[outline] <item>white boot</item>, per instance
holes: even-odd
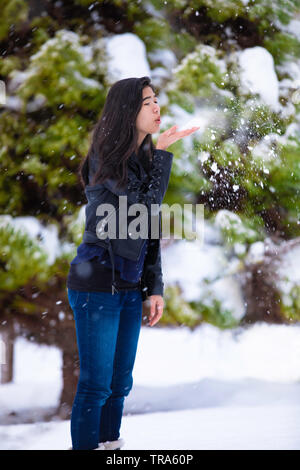
[[[120,438],[118,440],[102,442],[98,444],[101,446],[102,444],[106,450],[120,450],[122,446],[123,447],[125,443],[124,439]]]
[[[105,450],[106,449],[104,445],[102,444],[104,443],[99,443],[97,448],[92,450]]]
[[[95,449],[91,449],[94,450],[106,450],[105,445],[104,447],[103,443],[99,443],[97,448]],[[67,450],[73,450],[73,448],[71,447]]]

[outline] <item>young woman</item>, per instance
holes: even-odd
[[[119,196],[127,196],[128,207],[135,203],[144,204],[151,214],[151,204],[161,204],[168,186],[173,156],[167,149],[171,144],[195,131],[198,127],[178,132],[175,126],[160,134],[155,148],[151,134],[158,133],[160,124],[160,109],[157,97],[149,77],[121,79],[110,88],[100,119],[95,126],[89,152],[79,168],[79,176],[87,198],[85,231],[76,256],[71,263],[67,281],[68,299],[74,315],[80,364],[80,374],[71,415],[72,450],[120,449],[124,444],[124,439],[119,439],[124,400],[131,390],[133,383],[132,373],[135,360],[142,318],[142,301],[149,299],[150,303],[149,325],[154,326],[162,316],[164,303],[160,245],[161,231],[158,238],[151,239],[149,235],[152,217],[148,216],[148,238],[132,239],[128,233],[125,238],[101,237],[108,220],[99,210],[102,204],[111,204],[117,214],[119,210]],[[161,214],[159,210],[159,223],[161,223]],[[128,216],[128,224],[133,217]]]

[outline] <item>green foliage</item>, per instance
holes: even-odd
[[[166,2],[159,0],[150,0],[156,9],[163,9],[169,11],[174,9],[179,10],[178,14],[184,18],[196,12],[204,7],[208,16],[213,20],[220,23],[239,17],[247,18],[254,23],[261,23],[265,22],[270,24],[272,20],[277,19],[285,25],[293,18],[295,12],[299,11],[300,5],[299,0],[258,0],[246,2],[239,0],[169,0]]]
[[[59,30],[60,28],[59,22],[54,18],[48,15],[42,16],[37,16],[33,18],[30,25],[31,29],[32,38],[30,42],[30,55],[38,52],[43,44],[47,42],[51,38],[50,32],[52,31],[54,32]]]
[[[92,77],[94,70],[92,62],[85,56],[83,47],[80,44],[80,39],[78,35],[70,31],[62,30],[56,32],[56,36],[43,44],[39,51],[30,58],[30,64],[26,73],[27,76],[18,89],[18,95],[25,101],[27,101],[37,94],[46,98],[48,106],[52,108],[54,112],[62,107],[69,108],[77,108],[87,111],[93,110],[97,112],[103,103],[104,97],[104,89],[102,85]]]
[[[65,215],[63,221],[65,226],[67,230],[68,241],[72,243],[76,246],[80,244],[83,235],[85,224],[85,216],[82,211],[85,211],[85,208],[82,206],[81,208],[76,210],[73,214],[69,215]]]
[[[188,93],[195,97],[203,97],[210,98],[216,91],[216,89],[222,89],[228,82],[228,76],[223,62],[219,56],[220,55],[213,47],[200,44],[198,44],[193,52],[189,53],[174,70],[174,82],[173,86],[178,91],[184,93]]]
[[[247,153],[241,153],[236,143],[229,139],[214,145],[202,144],[199,156],[202,162],[202,172],[210,175],[212,169],[216,175],[210,177],[211,185],[217,185],[218,174],[222,174],[226,178],[227,188],[231,188],[232,195],[239,190],[243,195],[242,210],[247,220],[251,218],[251,228],[257,230],[258,240],[265,235],[262,214],[263,213],[281,208],[281,224],[288,237],[298,236],[299,232],[298,220],[300,211],[299,200],[300,175],[299,170],[299,160],[300,144],[298,139],[291,137],[283,144],[279,144],[274,148],[263,145],[258,150],[253,146],[249,144]],[[257,142],[263,142],[259,134]]]
[[[25,0],[9,0],[11,1],[4,0],[0,0],[0,9],[1,13],[0,26],[0,41],[1,41],[8,37],[10,30],[13,26],[17,31],[21,28],[23,23],[27,20],[29,7],[28,4]]]
[[[266,38],[264,41],[264,47],[272,54],[274,61],[276,65],[281,63],[289,59],[298,58],[300,57],[300,41],[295,37],[291,34],[284,32],[278,32],[271,38]]]
[[[255,157],[248,155],[248,170],[244,177],[243,185],[247,191],[247,199],[245,210],[249,215],[270,211],[280,207],[280,212],[281,224],[288,237],[299,236],[299,227],[298,222],[300,210],[299,194],[300,182],[299,154],[300,148],[300,143],[298,139],[290,137],[285,144],[277,144],[277,148],[274,152],[269,148],[269,156],[266,149],[262,148],[262,155],[257,154]]]
[[[37,208],[35,204],[39,204],[39,210],[43,212],[43,209],[47,211],[48,203],[55,204],[57,214],[65,214],[67,209],[67,201],[64,195],[66,188],[72,188],[78,183],[77,174],[78,156],[84,155],[88,147],[88,141],[87,126],[91,124],[79,115],[71,119],[64,115],[47,128],[47,122],[42,123],[39,133],[34,133],[36,129],[34,120],[27,120],[26,115],[19,115],[18,121],[13,114],[8,112],[3,112],[0,116],[0,129],[2,136],[2,148],[0,152],[0,166],[2,170],[0,174],[0,201],[3,213],[14,215],[20,215],[25,213],[34,215]],[[28,190],[23,191],[27,186]]]
[[[89,6],[93,4],[95,4],[95,0],[74,0],[74,3],[80,5],[85,6]],[[101,3],[101,0],[97,0],[97,3]]]
[[[242,156],[241,152],[236,142],[232,139],[226,139],[228,140],[221,141],[219,145],[215,147],[214,159],[219,166],[231,168],[229,167],[233,166],[238,166],[241,160]]]
[[[164,298],[165,304],[164,311],[159,323],[162,325],[172,324],[179,325],[184,325],[193,328],[202,322],[202,318],[196,308],[191,307],[191,304],[183,299],[180,294],[180,287],[176,286],[168,286],[165,290]]]
[[[21,62],[19,58],[15,56],[9,56],[5,58],[1,58],[0,65],[0,75],[4,77],[7,77],[12,71],[20,68]]]
[[[192,114],[195,110],[195,101],[194,101],[192,96],[188,92],[184,92],[175,88],[172,85],[172,88],[169,88],[168,92],[169,104],[171,105],[175,104],[179,106],[184,110]]]
[[[239,216],[244,217],[248,229],[252,234],[249,239],[225,234],[229,244],[242,243],[250,244],[256,240],[262,240],[271,227],[265,225],[263,214],[282,208],[281,227],[288,236],[295,236],[298,229],[296,222],[299,215],[298,203],[296,203],[298,178],[297,147],[288,145],[274,169],[266,162],[262,163],[250,153],[254,147],[272,134],[283,135],[294,118],[291,114],[286,117],[282,114],[274,111],[255,96],[241,87],[238,68],[232,56],[225,63],[221,54],[211,47],[199,45],[194,52],[189,54],[175,70],[174,79],[167,89],[170,104],[176,104],[193,113],[198,98],[209,101],[211,106],[215,103],[222,104],[226,116],[227,132],[220,126],[207,125],[200,137],[194,139],[193,148],[186,151],[183,141],[174,144],[171,149],[175,154],[172,177],[167,196],[170,203],[192,200],[195,194],[208,194],[212,191],[221,191],[228,200],[233,199],[239,192]],[[287,176],[286,169],[294,170]],[[283,197],[283,208],[280,201]]]
[[[300,198],[299,199],[300,185],[300,167],[299,163],[300,143],[300,139],[291,137],[285,144],[279,146],[279,159],[274,164],[270,170],[270,175],[268,185],[269,193],[269,200],[266,206],[276,205],[281,207],[285,216],[282,219],[282,223],[289,237],[295,237],[299,235]],[[270,192],[271,192],[273,197],[271,197]]]
[[[214,218],[217,225],[221,231],[225,245],[230,246],[237,244],[242,244],[248,246],[257,241],[262,241],[264,238],[264,225],[262,219],[258,216],[254,216],[250,218],[243,214],[236,214],[227,210],[221,210],[216,214]],[[244,253],[240,254],[244,256]]]
[[[163,18],[149,17],[141,17],[134,25],[133,32],[141,39],[142,39],[146,46],[147,52],[152,52],[161,49],[172,49],[180,55],[184,56],[195,48],[197,42],[187,31],[181,31],[180,34],[176,33],[170,26],[167,20]]]
[[[180,30],[182,31],[174,33],[170,37],[171,40],[172,38],[172,47],[176,53],[179,58],[185,57],[187,54],[194,50],[197,44],[197,40],[188,32],[184,30]]]
[[[47,260],[47,254],[26,234],[16,229],[8,224],[1,224],[0,229],[0,243],[1,247],[0,256],[0,289],[5,292],[13,292],[19,287],[25,285],[34,279],[42,281],[46,281],[48,277]]]
[[[300,0],[258,0],[246,2],[239,0],[169,0],[165,2],[158,0],[151,0],[157,10],[161,9],[170,14],[175,13],[187,21],[191,18],[195,22],[199,18],[199,13],[207,15],[207,21],[211,20],[211,24],[214,25],[214,33],[210,36],[210,40],[217,44],[221,42],[221,44],[228,43],[228,47],[231,48],[232,42],[231,37],[224,37],[224,25],[230,26],[236,21],[240,19],[249,23],[249,34],[256,30],[258,35],[264,43],[264,45],[272,54],[276,63],[280,62],[292,55],[299,57],[299,41],[291,35],[287,34],[280,30],[280,24],[287,25],[300,10]],[[244,23],[240,28],[245,28]],[[218,31],[217,25],[221,26]]]
[[[213,293],[210,293],[205,300],[193,301],[190,303],[193,309],[196,309],[199,313],[204,321],[213,325],[221,329],[233,328],[238,326],[239,321],[235,319],[231,311],[223,307],[222,302],[214,297]]]
[[[270,109],[267,105],[260,103],[255,99],[247,99],[244,103],[239,117],[240,121],[240,126],[245,124],[249,137],[249,141],[256,141],[269,134],[273,133],[284,134],[288,123],[288,121]]]
[[[293,285],[288,293],[284,295],[281,301],[281,308],[282,314],[284,318],[292,323],[298,323],[300,320],[300,286],[296,285]]]
[[[245,8],[244,3],[240,0],[219,0],[215,1],[211,0],[193,0],[187,3],[190,5],[185,9],[185,14],[191,14],[195,10],[199,9],[199,7],[205,6],[207,10],[207,14],[212,20],[217,22],[222,23],[230,19],[233,19],[239,16],[244,16]]]
[[[159,0],[151,0],[157,9],[160,8],[164,8],[169,10],[174,9],[180,10],[180,17],[181,15],[184,19],[205,6],[208,16],[214,20],[219,22],[223,22],[230,18],[235,17],[242,13],[244,9],[242,1],[238,0],[218,0],[214,1],[210,0],[171,0],[165,3]]]
[[[20,215],[25,213],[22,210],[25,197],[22,186],[16,183],[16,178],[18,174],[20,162],[18,159],[18,153],[17,149],[18,139],[30,138],[30,134],[31,126],[30,122],[26,122],[25,117],[17,119],[16,115],[7,111],[0,113],[0,132],[2,144],[0,152],[0,163],[1,167],[0,176],[0,196],[1,212],[4,213],[14,215]]]
[[[76,153],[79,155],[83,155],[87,152],[88,142],[87,134],[89,130],[90,122],[78,114],[69,116],[66,113],[59,115],[57,117],[49,127],[47,127],[31,138],[29,142],[24,142],[24,152],[25,150],[25,145],[28,145],[30,152],[41,155],[42,159],[54,165],[59,166],[62,162],[61,157],[69,158]]]
[[[193,328],[204,322],[210,323],[222,329],[231,328],[235,327],[240,323],[234,317],[231,311],[223,307],[220,300],[216,299],[212,291],[207,288],[206,289],[205,299],[203,298],[198,301],[192,301],[188,302],[183,299],[181,290],[178,285],[168,285],[165,290],[164,296],[165,306],[163,315],[160,320],[160,325],[172,325],[177,326],[184,325]]]
[[[232,115],[235,116],[238,109],[237,97],[235,95],[237,92],[239,84],[239,72],[237,64],[232,59],[226,57],[222,51],[206,45],[198,44],[193,51],[188,53],[177,66],[173,70],[173,80],[166,87],[166,91],[169,100],[169,104],[179,106],[189,113],[194,113],[197,105],[208,105],[211,109],[214,105],[227,111],[232,111]],[[201,139],[203,142],[207,129]]]
[[[165,21],[161,19],[153,18],[146,18],[141,21],[137,21],[134,25],[134,32],[145,44],[148,52],[154,51],[154,50],[162,48],[167,48],[171,46],[172,34],[169,24]]]
[[[288,0],[290,1],[282,0],[257,0],[249,3],[249,8],[247,9],[249,13],[249,19],[254,22],[259,21],[266,24],[270,24],[272,20],[278,19],[282,24],[288,24],[293,17],[296,12],[299,11],[300,5],[299,0]]]
[[[78,183],[77,172],[79,160],[87,153],[89,142],[89,133],[93,124],[90,116],[97,115],[105,99],[105,90],[100,80],[105,70],[105,65],[100,71],[98,64],[93,63],[93,58],[99,59],[104,56],[101,50],[101,41],[95,41],[92,46],[83,46],[78,35],[70,31],[61,30],[44,44],[37,53],[31,56],[25,75],[25,79],[15,92],[22,99],[23,105],[19,113],[5,111],[0,114],[0,127],[2,144],[0,165],[3,170],[0,176],[0,200],[4,213],[15,215],[27,213],[35,214],[37,209],[36,205],[40,204],[38,211],[49,210],[49,203],[55,210],[56,216],[61,216],[68,210],[73,210],[74,206],[70,208],[65,194]],[[29,104],[37,103],[36,111],[29,112]],[[41,120],[41,109],[45,114]],[[17,74],[11,71],[11,77]],[[35,201],[33,201],[33,192],[35,192]]]
[[[15,294],[11,302],[10,307],[13,311],[17,311],[27,315],[36,315],[40,313],[40,308],[33,300],[32,302],[24,299],[21,295],[17,294]]]
[[[161,110],[162,114],[169,114],[176,121],[172,106],[180,107],[192,115],[199,107],[216,111],[213,122],[207,122],[203,133],[192,138],[192,145],[187,148],[185,140],[178,141],[169,148],[174,154],[171,178],[165,200],[169,205],[196,202],[200,196],[205,202],[205,217],[220,225],[226,247],[245,247],[236,254],[242,259],[253,242],[264,240],[270,229],[266,221],[272,213],[280,214],[280,226],[287,238],[299,236],[299,159],[300,145],[297,137],[280,144],[265,145],[271,135],[283,136],[299,111],[297,102],[289,113],[274,112],[257,97],[241,86],[240,71],[234,52],[253,44],[266,47],[273,57],[276,65],[299,58],[299,40],[282,29],[299,10],[299,0],[258,0],[249,2],[228,0],[150,0],[159,14],[153,13],[145,2],[113,0],[102,10],[108,16],[100,26],[92,15],[109,2],[102,0],[73,0],[74,10],[66,19],[64,5],[55,4],[48,14],[28,17],[28,2],[17,0],[1,1],[0,40],[5,44],[21,30],[25,46],[3,57],[0,62],[0,75],[9,84],[13,78],[23,82],[11,93],[21,100],[22,106],[14,111],[4,108],[0,109],[0,201],[2,214],[38,216],[47,223],[56,222],[60,229],[60,239],[70,243],[70,250],[59,256],[50,267],[38,245],[27,237],[2,228],[0,235],[2,245],[0,281],[3,291],[13,292],[22,285],[37,283],[45,290],[49,289],[48,281],[57,276],[64,282],[70,262],[82,237],[84,226],[81,209],[84,199],[82,189],[78,184],[77,169],[89,146],[89,134],[103,106],[107,90],[107,59],[102,35],[128,31],[133,32],[145,43],[147,52],[155,53],[166,48],[172,50],[179,62],[167,84],[162,82],[167,99]],[[185,324],[192,327],[205,320],[224,329],[237,324],[232,315],[211,292],[195,303],[185,302],[178,287],[168,286],[165,296],[167,307],[161,320],[162,324]],[[297,319],[299,291],[295,288],[281,304],[286,318]],[[34,302],[26,304],[17,296],[13,308],[35,314]],[[216,193],[225,208],[217,211],[210,202]],[[277,67],[278,79],[294,80],[293,72],[287,72],[281,76]],[[288,105],[293,90],[289,90],[281,103]],[[238,193],[237,206],[233,211],[231,201]],[[245,25],[246,30],[237,31],[238,24]]]

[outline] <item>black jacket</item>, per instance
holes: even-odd
[[[125,190],[116,189],[116,180],[108,179],[104,182],[93,186],[89,184],[85,188],[86,197],[88,201],[85,211],[86,215],[85,230],[83,236],[83,242],[99,245],[108,249],[112,265],[112,294],[118,291],[115,282],[115,275],[114,254],[136,261],[138,260],[145,242],[145,238],[132,239],[129,234],[125,239],[118,238],[119,228],[119,219],[118,215],[119,203],[119,196],[127,196],[127,208],[136,203],[141,203],[147,206],[149,227],[151,223],[151,203],[161,205],[168,186],[173,158],[173,153],[163,150],[155,149],[149,173],[146,172],[138,156],[133,152],[128,161],[128,181]],[[162,235],[161,226],[161,208],[157,215],[159,219],[159,238],[150,239],[141,280],[143,302],[149,295],[163,295],[164,287],[161,265],[161,253],[160,240]],[[98,235],[103,232],[111,213],[105,216],[96,214],[97,206],[104,203],[113,204],[116,221],[116,238],[101,239]],[[89,182],[96,170],[96,160],[92,156],[89,167]],[[127,230],[129,224],[136,216],[127,216]]]

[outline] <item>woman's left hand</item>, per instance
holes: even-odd
[[[148,325],[151,326],[155,325],[160,319],[163,313],[164,303],[163,297],[160,295],[151,295],[153,296],[149,296],[150,304],[150,309],[149,320]]]
[[[195,126],[191,128],[180,131],[177,131],[178,125],[175,125],[160,134],[157,141],[156,148],[156,149],[160,149],[165,150],[171,145],[177,141],[193,133],[199,129],[200,129],[200,126]]]

